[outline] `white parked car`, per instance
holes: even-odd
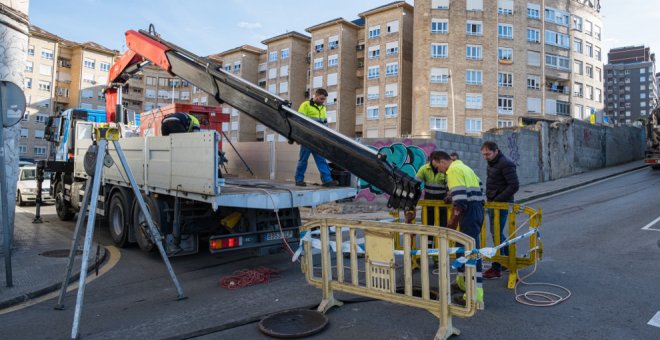
[[[35,203],[36,199],[37,184],[36,177],[36,166],[25,166],[19,168],[19,173],[17,185],[16,199],[19,206],[23,206],[29,202]],[[50,173],[45,173],[43,182],[42,183],[42,202],[54,203],[54,199],[50,194]]]

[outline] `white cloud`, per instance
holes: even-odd
[[[254,29],[261,28],[262,27],[261,23],[257,22],[252,23],[243,21],[241,21],[237,26],[240,28],[250,29]]]

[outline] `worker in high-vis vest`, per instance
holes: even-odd
[[[439,152],[439,159],[438,166],[439,170],[445,173],[447,177],[447,184],[449,192],[447,201],[451,200],[453,210],[446,227],[454,229],[460,226],[460,231],[475,239],[476,245],[480,244],[479,239],[482,226],[484,219],[484,196],[481,182],[479,178],[472,169],[459,160],[452,160],[449,154],[443,152]],[[476,269],[477,291],[476,293],[477,303],[483,304],[483,291],[482,262],[479,258],[476,263]],[[454,286],[460,290],[465,291],[465,280],[463,270],[459,270]],[[465,304],[465,294],[461,293],[452,297],[454,303]],[[460,251],[457,256],[464,256]]]
[[[330,169],[325,158],[313,152],[304,145],[300,145],[300,149],[299,158],[294,178],[296,186],[306,186],[304,178],[310,154],[313,156],[321,177],[322,185],[328,187],[336,186],[340,183],[332,178]],[[327,98],[328,92],[322,88],[317,88],[313,98],[300,104],[298,111],[308,117],[322,124],[327,126],[327,118],[325,102]]]
[[[440,155],[439,151],[433,151],[429,156],[429,162],[420,168],[416,174],[416,178],[422,182],[424,186],[424,200],[444,200],[447,193],[447,182],[446,175],[438,169],[438,164],[440,160],[439,155]],[[427,225],[446,226],[447,222],[447,209],[443,207],[439,207],[439,213],[438,220],[435,219],[435,207],[426,207]]]
[[[161,123],[161,136],[167,136],[172,133],[180,133],[193,132],[200,131],[200,124],[198,119],[194,115],[183,112],[175,112],[164,117]]]

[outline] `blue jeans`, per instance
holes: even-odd
[[[508,234],[507,221],[509,210],[500,210],[499,227],[500,225],[500,243],[506,242]],[[494,230],[494,209],[487,209],[488,219],[489,219],[490,231],[495,243]],[[499,249],[501,256],[508,256],[509,252],[508,245]],[[492,262],[492,268],[496,270],[501,271],[501,264],[497,262]],[[496,246],[499,244],[493,244]]]
[[[317,154],[312,152],[309,148],[301,145],[300,148],[299,158],[294,178],[296,182],[304,182],[304,177],[307,167],[310,154],[313,156],[319,172],[323,183],[330,182],[333,180],[331,176],[330,170],[326,160],[321,156]]]

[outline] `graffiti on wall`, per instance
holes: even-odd
[[[510,160],[517,166],[520,166],[519,161],[520,157],[519,142],[519,133],[512,133],[511,135],[507,137],[508,141],[509,155]]]
[[[427,161],[428,155],[436,149],[436,145],[431,143],[415,145],[411,139],[405,139],[400,142],[395,142],[391,140],[379,141],[369,147],[386,156],[387,161],[394,166],[400,169],[414,178],[417,172]],[[372,202],[382,195],[385,199],[389,198],[382,191],[364,180],[360,179],[358,184],[359,190],[354,201],[365,200],[368,202]]]

